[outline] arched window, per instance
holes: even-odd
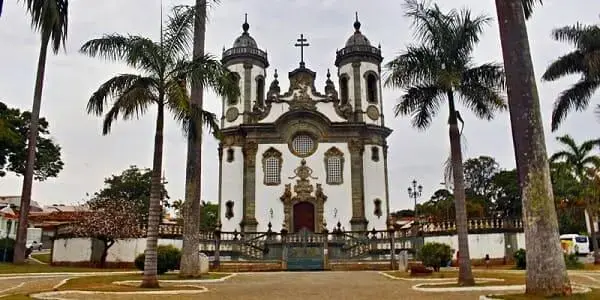
[[[231,79],[239,88],[240,84],[240,78],[239,74],[235,72],[232,72],[230,73]],[[228,100],[228,105],[236,105],[238,102],[238,97],[229,97]]]
[[[343,153],[337,147],[333,147],[326,151],[325,154],[326,182],[327,184],[334,185],[338,185],[343,183],[343,172],[344,158]]]
[[[263,77],[262,76],[258,76],[256,79],[256,102],[259,106],[263,106],[264,104],[264,96],[265,82]]]
[[[341,100],[342,104],[348,103],[349,99],[349,91],[348,82],[349,80],[347,76],[343,75],[340,79],[340,90]]]
[[[367,97],[367,101],[371,103],[377,103],[377,78],[375,74],[369,73],[366,77]]]
[[[283,161],[281,152],[271,147],[263,154],[263,159],[262,159],[264,178],[264,184],[270,186],[275,185],[279,185],[281,182],[281,170]]]

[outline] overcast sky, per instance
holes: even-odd
[[[151,167],[155,110],[138,121],[117,121],[110,136],[101,136],[101,119],[85,114],[85,106],[91,94],[103,82],[118,73],[132,72],[126,66],[80,55],[77,50],[85,41],[112,32],[147,36],[157,39],[160,26],[160,0],[80,0],[70,2],[69,37],[65,52],[48,57],[41,115],[49,120],[52,136],[61,146],[65,167],[58,178],[34,184],[33,198],[42,204],[77,203],[102,187],[104,177],[119,173],[131,165]],[[271,82],[274,68],[279,69],[282,90],[288,90],[287,73],[297,66],[300,52],[292,45],[302,32],[308,39],[311,46],[304,50],[307,67],[317,72],[317,89],[323,90],[327,68],[334,70],[335,51],[342,47],[353,31],[354,13],[358,10],[363,32],[374,45],[381,43],[385,63],[413,41],[409,20],[403,17],[402,1],[376,0],[222,0],[220,5],[211,9],[207,35],[207,51],[220,56],[223,47],[229,48],[242,31],[243,13],[248,13],[251,34],[263,50],[267,49],[271,66],[268,70],[267,85]],[[425,187],[421,201],[427,200],[435,190],[442,187],[442,166],[449,153],[446,105],[442,108],[429,130],[419,131],[412,128],[408,119],[393,117],[392,110],[402,91],[384,89],[384,112],[387,126],[394,130],[389,139],[389,184],[392,210],[413,206],[405,191],[414,177]],[[30,110],[38,55],[39,37],[30,30],[29,19],[19,1],[6,1],[0,24],[0,100],[12,107]],[[538,77],[552,60],[569,50],[569,46],[552,40],[549,34],[554,27],[577,23],[598,23],[600,1],[584,0],[547,0],[528,24],[534,62]],[[503,168],[513,168],[515,164],[508,113],[499,114],[493,122],[478,120],[463,108],[461,114],[465,120],[466,158],[484,155],[494,156]],[[557,133],[549,133],[549,123],[552,104],[558,93],[578,78],[569,78],[558,82],[542,82],[538,85],[549,153],[557,150],[556,136],[569,133],[578,141],[598,137],[600,126],[591,108],[585,112],[571,114]],[[169,119],[166,125],[164,163],[171,199],[183,198],[184,188],[186,143],[176,124]],[[501,53],[493,0],[438,0],[444,9],[470,7],[474,13],[486,13],[494,18],[475,52],[475,62],[501,61]],[[203,199],[217,202],[217,141],[207,137],[204,144],[204,166]],[[23,178],[10,175],[0,179],[0,195],[19,195]],[[220,100],[213,95],[207,95],[205,106],[220,116]],[[191,4],[193,0],[165,1],[165,12],[175,4]],[[600,102],[600,92],[591,100],[594,105]]]

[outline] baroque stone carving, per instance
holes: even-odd
[[[239,110],[235,107],[230,107],[226,112],[225,117],[228,122],[233,122],[238,118],[239,114]]]
[[[243,152],[245,161],[247,164],[247,166],[255,166],[256,158],[256,154],[258,149],[258,145],[256,142],[250,141],[244,145]]]
[[[295,176],[289,177],[289,179],[297,179],[292,191],[291,184],[285,184],[284,192],[280,198],[284,205],[284,222],[287,228],[294,228],[292,222],[292,210],[295,204],[302,202],[309,202],[314,205],[316,210],[314,227],[317,232],[321,231],[324,218],[324,203],[327,199],[327,197],[324,193],[321,184],[316,184],[316,188],[310,183],[310,179],[319,179],[312,176],[313,170],[305,164],[307,163],[303,158],[299,167],[294,170]],[[297,194],[294,197],[293,193]]]
[[[351,153],[354,153],[362,155],[362,154],[364,151],[364,143],[362,140],[358,139],[351,139],[348,143],[349,149]]]
[[[380,113],[378,108],[374,105],[369,105],[367,108],[366,112],[368,117],[372,120],[375,121],[379,119],[380,117]]]

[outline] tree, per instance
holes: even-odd
[[[52,51],[56,54],[66,41],[68,26],[68,0],[24,0],[26,7],[31,16],[32,20],[31,24],[34,30],[39,32],[41,37],[41,41],[31,115],[24,173],[20,207],[20,211],[15,248],[14,263],[20,264],[24,263],[25,257],[25,248],[28,223],[27,219],[30,207],[32,187],[34,177],[38,132],[40,120],[39,120],[48,46],[51,45]]]
[[[527,295],[570,295],[572,291],[559,241],[558,224],[551,186],[549,167],[540,108],[525,19],[530,17],[536,4],[542,2],[537,0],[495,0],[506,76],[507,90],[514,148],[523,204],[525,235],[527,251],[527,270],[526,291]]]
[[[555,40],[568,43],[575,47],[575,50],[558,58],[556,61],[552,62],[543,75],[542,79],[548,81],[554,81],[564,77],[576,74],[580,75],[579,81],[569,88],[561,93],[555,102],[552,117],[552,131],[556,130],[571,110],[584,111],[589,105],[589,100],[597,89],[600,88],[600,26],[596,25],[589,25],[575,24],[577,25],[563,27],[553,30],[552,35]]]
[[[584,197],[586,201],[586,206],[588,211],[590,215],[590,233],[592,241],[592,246],[594,250],[594,260],[595,264],[600,264],[600,251],[595,227],[597,223],[598,225],[597,219],[600,214],[600,169],[596,168],[589,168],[586,173],[585,182]]]
[[[449,245],[441,243],[432,242],[428,242],[422,246],[418,253],[418,258],[425,266],[433,268],[435,272],[439,272],[441,267],[446,265],[451,259],[454,251]]]
[[[125,62],[130,66],[140,71],[142,75],[130,74],[120,74],[110,79],[99,87],[89,100],[87,110],[89,114],[103,115],[105,108],[111,107],[104,117],[102,134],[108,134],[114,121],[121,117],[126,120],[139,117],[145,113],[151,105],[156,105],[157,110],[149,210],[148,217],[147,243],[145,257],[144,277],[141,286],[147,288],[158,288],[156,251],[161,209],[160,203],[162,190],[161,183],[164,119],[165,109],[171,111],[175,120],[181,123],[183,130],[190,134],[196,134],[191,129],[202,123],[211,127],[215,133],[218,128],[216,117],[211,113],[190,105],[186,84],[193,81],[203,82],[203,86],[211,87],[218,95],[237,95],[236,85],[229,75],[229,71],[217,60],[210,55],[206,55],[189,60],[189,43],[193,21],[186,10],[175,8],[166,23],[158,43],[146,37],[116,34],[107,34],[100,38],[88,41],[81,48],[80,52],[90,56]]]
[[[522,214],[521,195],[518,183],[518,178],[516,169],[507,171],[507,170],[500,171],[493,176],[492,180],[494,204],[494,213],[500,218],[521,218]]]
[[[464,162],[465,190],[467,200],[474,204],[480,205],[484,210],[484,215],[493,215],[493,207],[492,203],[493,199],[493,177],[500,171],[498,163],[496,162],[494,158],[487,156],[478,156],[480,157],[468,159]]]
[[[212,231],[216,228],[218,220],[218,204],[202,201],[202,205],[200,221],[200,230],[205,231]]]
[[[552,163],[561,161],[566,163],[566,165],[570,168],[577,180],[582,181],[587,176],[586,173],[587,168],[600,168],[600,158],[596,155],[591,154],[595,147],[600,147],[600,139],[587,140],[580,145],[578,145],[570,135],[565,135],[557,138],[557,141],[567,148],[554,154],[550,157],[550,162]]]
[[[31,114],[26,111],[22,112],[17,109],[9,109],[4,103],[0,102],[0,177],[5,176],[7,171],[15,173],[19,175],[24,175],[26,162],[27,140],[30,124]],[[38,125],[38,139],[34,169],[34,180],[43,181],[51,177],[57,177],[64,165],[61,159],[61,148],[49,136],[50,133],[48,129],[49,124],[45,118],[40,118]]]
[[[149,205],[150,203],[152,171],[148,168],[140,169],[136,166],[131,166],[118,175],[113,175],[104,180],[105,187],[94,194],[94,198],[101,199],[117,199],[134,203],[137,210],[136,214],[141,223],[148,220]],[[169,197],[164,185],[161,182],[162,188],[162,194],[161,198],[163,205]]]
[[[96,198],[87,203],[91,211],[78,212],[79,216],[76,223],[72,224],[72,234],[76,237],[89,237],[97,239],[103,243],[103,249],[100,261],[100,266],[105,268],[106,259],[108,251],[114,244],[117,239],[123,239],[143,237],[143,231],[136,212],[140,209],[139,203],[137,203],[122,199]]]
[[[491,20],[484,16],[473,17],[467,8],[460,11],[453,10],[445,15],[437,5],[430,7],[415,0],[407,0],[406,16],[410,17],[416,30],[416,36],[422,43],[416,46],[412,45],[385,66],[391,71],[385,85],[406,89],[406,93],[395,108],[396,115],[413,115],[412,125],[420,130],[428,127],[444,99],[448,100],[449,112],[449,131],[451,150],[454,192],[456,200],[456,218],[459,240],[459,285],[473,285],[474,281],[471,270],[468,246],[467,225],[462,154],[458,120],[461,119],[456,107],[456,101],[460,100],[479,117],[488,120],[493,118],[495,112],[506,108],[501,93],[504,86],[504,74],[501,66],[494,63],[475,65],[471,58],[473,50],[485,25]]]
[[[197,124],[192,124],[195,135],[189,135],[187,147],[185,199],[183,204],[185,208],[183,211],[183,230],[182,253],[180,265],[180,277],[196,277],[200,276],[200,262],[198,254],[200,222],[201,210],[202,158],[202,128]],[[194,6],[187,8],[189,17],[194,22],[193,45],[193,57],[195,58],[204,56],[205,50],[205,43],[207,0],[196,0]],[[190,100],[192,107],[203,109],[203,86],[201,81],[192,81],[191,94]]]

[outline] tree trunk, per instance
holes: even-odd
[[[163,95],[160,95],[159,100],[156,127],[154,149],[153,165],[151,183],[151,188],[147,229],[146,238],[146,246],[143,279],[141,285],[142,288],[158,288],[159,286],[157,275],[157,247],[158,231],[160,223],[161,209],[161,198],[162,190],[161,173],[162,167],[163,145],[164,112]]]
[[[526,293],[533,295],[569,295],[572,291],[566,269],[559,238],[558,222],[554,203],[538,95],[529,44],[523,8],[521,0],[495,0],[497,9],[508,91],[508,99],[515,154],[523,205],[523,218],[525,231],[527,270]]]
[[[450,111],[449,124],[449,133],[451,149],[451,158],[454,192],[455,201],[456,221],[459,249],[459,255],[458,259],[459,271],[458,284],[464,286],[472,286],[475,284],[473,275],[472,274],[470,257],[468,239],[468,231],[466,205],[466,200],[464,184],[464,174],[463,167],[462,150],[454,100],[454,96],[452,92],[447,93]]]
[[[188,142],[186,172],[186,187],[185,200],[183,214],[183,238],[182,255],[180,265],[180,277],[196,277],[200,276],[199,246],[199,233],[200,227],[201,205],[202,161],[202,122],[192,122],[190,133],[188,136]],[[194,30],[193,58],[198,58],[204,56],[206,21],[206,0],[196,0],[195,8],[196,12]],[[203,87],[201,83],[193,80],[191,91],[191,108],[203,109]]]
[[[108,251],[115,241],[113,240],[102,240],[104,244],[103,253],[102,251],[100,262],[100,268],[105,268],[106,266],[106,260],[108,252]]]
[[[14,254],[13,263],[18,264],[24,263],[25,259],[25,251],[27,235],[28,219],[28,215],[30,208],[35,163],[39,121],[41,106],[42,94],[48,46],[50,35],[42,35],[39,57],[32,110],[28,135],[28,143],[26,165],[23,181],[19,214],[19,220]]]
[[[589,213],[591,214],[588,214],[590,218],[590,235],[591,237],[593,250],[594,264],[600,264],[600,249],[598,249],[598,241],[596,235],[596,231],[595,226],[597,223],[597,216],[594,214]]]

